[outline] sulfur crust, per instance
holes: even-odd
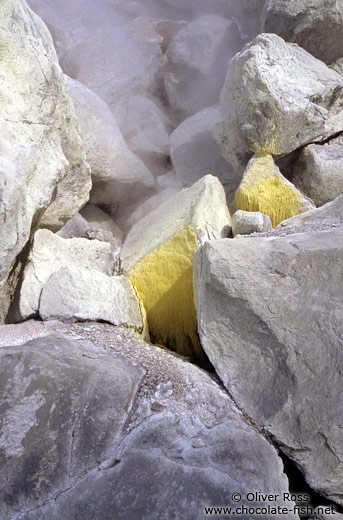
[[[197,323],[193,292],[193,277],[192,258],[199,245],[195,231],[189,226],[164,244],[157,250],[152,252],[127,273],[128,277],[135,287],[145,306],[149,328],[150,335],[153,342],[169,346],[182,355],[186,355],[202,357],[202,351],[197,332]]]
[[[247,211],[259,211],[269,216],[272,222],[274,228],[281,222],[304,211],[304,202],[300,193],[296,188],[288,184],[277,174],[273,158],[269,155],[257,158],[247,172],[235,195],[235,208]]]

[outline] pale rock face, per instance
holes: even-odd
[[[118,249],[107,242],[101,242],[97,240],[89,240],[82,238],[63,239],[47,230],[40,230],[35,233],[32,248],[24,272],[22,285],[20,291],[17,314],[16,318],[18,321],[28,318],[37,314],[39,307],[39,302],[42,290],[45,284],[53,273],[66,266],[73,266],[77,268],[85,268],[91,271],[98,271],[109,276],[113,274],[117,261]]]
[[[1,155],[0,166],[0,292],[6,292],[5,283],[16,258],[27,242],[31,232],[40,227],[48,227],[56,231],[87,202],[91,185],[90,173],[84,154],[69,90],[58,63],[50,34],[42,21],[29,9],[24,1],[3,0],[1,8],[0,20],[2,31],[2,47],[0,69],[0,85],[1,107],[0,130],[1,137],[0,146]],[[6,313],[6,307],[1,314],[0,321]]]
[[[2,520],[10,520],[17,516],[32,520],[45,517],[54,520],[81,518],[85,520],[107,520],[121,517],[134,520],[144,518],[158,520],[169,517],[192,520],[205,520],[204,508],[219,505],[225,497],[225,506],[236,507],[228,490],[246,495],[253,488],[265,494],[275,493],[282,497],[288,490],[288,481],[275,448],[248,422],[216,381],[202,370],[159,348],[147,344],[123,330],[101,324],[71,326],[55,323],[55,334],[51,322],[36,324],[26,324],[27,335],[38,338],[19,346],[4,346],[0,348],[0,393],[5,396],[7,405],[0,410],[0,444],[8,449],[0,449],[0,513]],[[296,520],[296,515],[289,513],[283,517],[287,520]],[[15,331],[12,330],[10,345],[15,343]],[[286,506],[282,500],[276,500],[275,506]],[[276,516],[266,515],[265,520],[273,520]],[[44,336],[39,338],[38,324]],[[287,507],[293,508],[294,502],[288,502]]]
[[[113,238],[117,238],[120,242],[122,240],[123,234],[120,228],[116,224],[110,216],[102,210],[96,206],[92,204],[88,204],[80,210],[80,215],[85,219],[92,230],[95,231],[95,230],[102,231],[106,233],[110,233]]]
[[[216,126],[214,135],[226,159],[240,174],[253,153],[268,153],[278,156],[283,156],[300,147],[315,141],[321,141],[343,130],[343,112],[342,108],[343,90],[343,78],[337,73],[296,45],[287,43],[278,36],[271,34],[261,34],[239,52],[231,61],[228,68],[225,84],[220,95],[220,103],[224,122]]]
[[[295,216],[280,223],[278,227],[293,226],[299,226],[305,224],[320,224],[334,226],[339,226],[343,225],[343,195],[341,195],[334,200],[322,206],[322,207],[309,210],[299,215]]]
[[[47,23],[55,37],[57,51],[61,66],[65,73],[87,86],[102,98],[109,106],[117,119],[127,99],[136,94],[144,95],[153,90],[158,82],[158,72],[163,60],[160,44],[161,37],[147,19],[145,26],[129,19],[124,11],[125,3],[100,0],[94,4],[93,0],[72,1],[64,0],[29,0],[33,7]]]
[[[117,207],[124,206],[130,202],[143,196],[154,187],[154,179],[151,173],[142,162],[128,147],[123,136],[108,107],[96,94],[80,83],[68,77],[70,88],[77,116],[79,120],[81,133],[83,139],[87,160],[91,167],[93,183],[93,189],[91,193],[91,201],[95,203],[99,202]]]
[[[216,15],[205,15],[191,22],[177,33],[170,43],[167,53],[168,61],[168,67],[164,77],[165,87],[170,105],[179,111],[183,118],[217,102],[220,90],[224,82],[227,63],[239,48],[241,44],[239,33],[235,22]]]
[[[62,238],[66,239],[85,236],[91,228],[87,220],[82,217],[80,213],[75,214],[72,218],[55,234]]]
[[[343,231],[341,227],[333,230],[294,234],[284,237],[260,238],[246,237],[208,242],[196,253],[194,263],[196,301],[199,331],[202,345],[220,377],[237,404],[262,428],[268,432],[284,453],[294,461],[303,473],[309,486],[342,505],[343,468],[342,455],[342,433],[338,425],[343,421],[342,386],[341,368],[343,361],[343,353],[341,345],[342,308]]]
[[[264,3],[260,19],[260,31],[277,34],[287,41],[296,43],[317,58],[326,63],[329,64],[343,56],[343,44],[342,40],[343,20],[343,6],[342,2],[334,0],[328,0],[324,3],[320,0],[268,0]]]
[[[294,167],[292,179],[294,183],[304,194],[312,199],[317,206],[321,206],[331,201],[343,193],[343,137],[341,136],[323,145],[312,144],[303,149]]]
[[[190,187],[181,191],[159,206],[134,225],[128,234],[121,252],[121,261],[124,272],[133,284],[142,300],[146,310],[150,334],[153,342],[166,345],[181,354],[203,359],[203,353],[198,341],[195,311],[193,297],[192,258],[199,245],[209,240],[226,236],[230,233],[231,218],[227,208],[224,189],[216,177],[208,175]]]
[[[263,214],[259,212],[253,212],[238,210],[233,214],[232,221],[232,232],[233,236],[240,235],[245,235],[254,233],[265,232],[272,230],[272,223],[269,216]]]
[[[231,168],[222,156],[218,145],[213,138],[212,134],[213,128],[217,123],[222,121],[222,117],[218,106],[215,105],[204,109],[182,122],[173,132],[170,137],[170,152],[175,174],[179,184],[184,187],[190,186],[205,175],[210,174],[218,177],[227,192],[234,192],[239,182],[239,178],[234,173]]]
[[[44,285],[39,300],[39,315],[43,320],[56,319],[93,320],[100,320],[108,322],[116,326],[121,326],[132,328],[141,333],[144,328],[144,310],[129,280],[123,276],[109,276],[99,271],[78,266],[63,267],[52,274]]]
[[[168,164],[169,148],[169,136],[172,130],[172,125],[167,116],[155,100],[141,96],[133,96],[127,102],[125,118],[123,118],[122,126],[125,139],[129,147],[136,155],[142,159],[149,169],[156,176],[163,174],[169,166]]]

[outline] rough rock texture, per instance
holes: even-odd
[[[231,20],[213,14],[202,16],[191,22],[178,32],[171,42],[167,52],[169,67],[164,77],[166,91],[170,105],[175,109],[179,110],[183,118],[217,102],[220,90],[224,83],[226,67],[228,61],[240,47],[241,40],[237,25]]]
[[[141,204],[132,211],[132,208],[128,208],[128,213],[123,215],[121,222],[125,225],[125,229],[129,230],[143,218],[151,212],[155,210],[159,206],[167,201],[174,195],[179,191],[172,188],[167,188],[152,196],[147,199]]]
[[[263,214],[259,212],[255,212],[239,210],[234,213],[232,220],[232,232],[233,236],[240,235],[238,234],[245,235],[257,232],[266,232],[272,230],[272,223],[269,216]]]
[[[0,391],[6,398],[0,414],[0,434],[1,486],[0,513],[2,520],[77,519],[87,520],[140,519],[164,520],[174,518],[205,519],[204,507],[219,505],[235,506],[230,497],[235,492],[245,494],[256,488],[263,493],[288,493],[288,484],[281,461],[272,445],[248,422],[215,380],[196,367],[158,348],[149,346],[121,329],[99,324],[90,324],[67,327],[55,322],[57,333],[34,340],[20,346],[5,346],[0,349]],[[11,326],[11,344],[17,344],[14,327]],[[27,323],[21,329],[21,342],[23,329],[31,336]],[[39,328],[51,330],[52,325],[40,324]],[[296,520],[296,516],[290,513],[283,518]],[[272,520],[274,515],[265,515],[265,519]],[[286,507],[294,508],[291,501]],[[275,505],[286,505],[278,501]]]
[[[335,226],[339,226],[343,225],[343,194],[333,201],[326,204],[322,207],[307,211],[301,214],[281,222],[278,228],[289,226],[300,226],[306,224],[318,224]]]
[[[343,44],[342,40],[343,22],[343,6],[342,2],[334,0],[327,0],[324,2],[321,0],[266,0],[261,14],[260,23],[260,28],[261,32],[273,33],[277,34],[287,41],[296,43],[317,58],[329,64],[343,56]]]
[[[209,174],[191,187],[181,191],[146,216],[131,229],[124,243],[121,254],[122,268],[135,287],[145,306],[151,337],[154,342],[164,344],[185,355],[195,355],[201,358],[203,354],[198,340],[196,318],[193,299],[192,255],[204,241],[227,236],[230,230],[231,218],[225,202],[225,193],[218,179]]]
[[[306,195],[312,199],[317,206],[321,206],[334,199],[343,193],[343,136],[338,137],[323,145],[313,144],[306,146],[302,151],[295,165],[293,172],[292,180],[297,187]]]
[[[275,164],[271,155],[267,154],[262,155],[256,154],[250,160],[244,173],[243,178],[235,194],[235,206],[236,210],[257,211],[269,216],[274,227],[284,220],[298,214],[313,208],[314,206],[310,200],[303,196],[301,192],[281,174],[280,170]]]
[[[228,193],[233,193],[237,188],[239,181],[237,177],[222,156],[218,145],[214,140],[212,136],[213,127],[222,120],[219,106],[215,105],[204,109],[182,122],[173,132],[170,137],[170,153],[177,180],[181,186],[189,186],[205,175],[210,174],[217,176]]]
[[[26,319],[34,315],[38,312],[41,293],[43,287],[53,273],[65,266],[73,266],[77,268],[86,268],[91,271],[99,271],[111,277],[116,267],[118,251],[117,248],[106,242],[101,242],[97,240],[89,240],[82,238],[63,239],[47,230],[40,230],[35,233],[32,247],[23,276],[23,281],[20,290],[17,314],[16,319]]]
[[[109,204],[120,207],[125,206],[129,203],[142,197],[154,187],[154,179],[151,173],[142,162],[128,147],[118,126],[106,104],[93,92],[77,81],[68,78],[76,113],[78,117],[82,136],[87,158],[92,170],[93,188],[91,195],[91,202]]]
[[[342,325],[343,227],[332,230],[299,234],[278,238],[238,238],[234,240],[220,240],[206,243],[195,256],[195,286],[199,331],[203,347],[221,379],[238,405],[261,427],[267,431],[281,448],[301,469],[309,485],[334,501],[343,504],[343,473],[342,430],[339,426],[343,421],[342,386]]]
[[[57,230],[87,201],[91,185],[89,168],[86,163],[76,120],[68,88],[58,63],[50,34],[42,21],[31,11],[23,0],[3,0],[1,8],[0,20],[1,30],[1,43],[0,86],[1,106],[0,131],[1,135],[0,190],[0,293],[6,293],[5,283],[16,258],[27,242],[31,232],[41,226]],[[5,316],[9,300],[0,311],[0,322]]]
[[[84,237],[88,232],[91,228],[87,220],[82,217],[80,213],[78,213],[69,220],[67,222],[56,234],[60,237],[66,239],[77,237]]]
[[[97,271],[78,266],[68,266],[60,269],[52,274],[44,285],[40,295],[39,304],[39,315],[43,320],[54,319],[98,320],[106,321],[117,326],[124,326],[128,328],[133,328],[138,332],[142,332],[144,327],[144,310],[129,280],[124,276],[109,276]]]
[[[286,43],[279,36],[271,34],[261,34],[236,54],[229,64],[225,83],[221,93],[220,99],[224,122],[216,125],[214,135],[222,150],[223,155],[236,170],[241,173],[252,153],[269,153],[279,156],[287,154],[300,147],[309,143],[322,140],[336,134],[343,129],[343,77],[296,45]]]

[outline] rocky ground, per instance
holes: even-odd
[[[0,130],[0,520],[199,520],[203,518],[279,518],[340,519],[343,515],[343,444],[342,369],[343,305],[343,6],[334,0],[137,0],[3,0],[1,5]]]

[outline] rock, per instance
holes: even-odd
[[[199,331],[202,346],[230,394],[241,409],[270,435],[283,452],[294,461],[303,473],[310,487],[342,505],[343,468],[342,457],[342,433],[339,427],[343,417],[341,368],[343,361],[343,352],[341,347],[342,311],[343,227],[326,231],[294,234],[290,236],[262,238],[245,237],[208,242],[196,253],[194,261],[195,289]]]
[[[26,319],[37,314],[39,307],[39,302],[42,290],[45,284],[49,279],[51,275],[63,267],[85,268],[91,271],[98,271],[111,277],[115,269],[118,261],[117,257],[118,253],[117,249],[106,242],[100,242],[96,240],[89,240],[82,238],[63,239],[47,230],[40,230],[35,233],[32,247],[24,273],[22,285],[20,291],[16,320]]]
[[[243,497],[252,489],[259,489],[261,493],[288,494],[288,482],[283,470],[283,465],[274,448],[244,417],[221,387],[209,375],[179,358],[110,326],[90,324],[70,327],[56,323],[57,333],[36,339],[20,346],[5,346],[0,349],[0,393],[7,397],[0,413],[0,461],[2,469],[0,480],[0,515],[3,520],[21,519],[34,520],[45,517],[54,520],[65,518],[88,520],[107,520],[120,517],[129,519],[148,518],[155,520],[165,518],[183,518],[198,520],[207,518],[204,508],[224,504],[229,507],[237,507],[231,498],[232,493],[241,493]],[[290,511],[283,518],[294,520],[298,517]],[[286,505],[280,500],[276,500],[275,507]],[[272,520],[275,516],[267,514],[264,518]],[[289,502],[286,507],[294,508],[294,502]],[[262,505],[245,502],[247,506]]]
[[[301,152],[293,170],[293,175],[292,179],[294,183],[304,194],[312,199],[317,206],[321,206],[331,201],[343,193],[343,136],[338,137],[323,145],[313,144],[306,146]]]
[[[124,207],[129,203],[138,200],[151,191],[155,184],[152,174],[138,157],[134,155],[127,145],[119,128],[106,104],[93,92],[77,81],[68,78],[74,104],[79,121],[87,158],[92,170],[93,188],[91,195],[91,202],[96,203],[110,204],[117,208]]]
[[[320,224],[334,226],[339,226],[343,225],[343,194],[333,201],[328,203],[321,207],[310,210],[289,219],[283,221],[279,224],[278,228],[289,226],[300,226],[306,224]]]
[[[56,234],[60,237],[64,239],[68,239],[76,237],[84,237],[91,228],[87,220],[82,217],[80,213],[75,214]]]
[[[41,291],[39,303],[39,315],[43,320],[56,319],[97,320],[106,321],[116,326],[123,326],[134,329],[140,333],[144,330],[145,315],[143,308],[129,280],[123,276],[108,276],[99,271],[78,266],[68,266],[55,271],[48,279]]]
[[[106,240],[116,242],[121,245],[123,234],[121,230],[109,215],[96,206],[92,204],[87,204],[80,212],[83,218],[87,221],[93,232],[98,231],[100,236],[102,231],[104,236],[111,236],[110,240]],[[89,237],[89,231],[88,234]]]
[[[89,168],[86,163],[70,94],[57,60],[51,37],[45,25],[28,7],[24,1],[3,0],[0,17],[2,46],[0,72],[1,117],[0,122],[1,148],[0,215],[0,299],[10,290],[5,284],[18,256],[29,239],[31,233],[40,227],[48,227],[57,231],[87,201],[91,185]],[[5,317],[10,301],[10,297],[5,301],[0,313],[0,322]]]
[[[133,284],[142,300],[147,313],[150,334],[153,342],[167,345],[181,354],[202,358],[203,354],[198,340],[196,318],[193,300],[192,258],[199,245],[208,240],[228,236],[231,220],[226,204],[224,190],[217,178],[208,175],[189,188],[181,191],[140,220],[129,232],[122,249],[121,260],[124,272]]]
[[[37,10],[55,35],[55,44],[62,69],[66,74],[85,85],[103,99],[112,111],[120,126],[120,115],[127,100],[133,95],[146,95],[157,87],[159,80],[159,71],[164,61],[160,47],[161,37],[147,21],[147,27],[137,27],[137,23],[123,12],[124,7],[123,3],[113,3],[106,0],[98,0],[95,9],[93,0],[59,0],[58,4],[53,0],[30,0],[31,5]]]
[[[170,153],[177,180],[181,186],[189,186],[205,175],[210,174],[217,176],[227,191],[235,191],[238,184],[237,178],[228,164],[222,157],[219,146],[214,140],[212,136],[212,132],[214,125],[222,120],[219,108],[218,106],[212,106],[204,109],[182,122],[173,132],[170,137]]]
[[[244,173],[243,178],[235,194],[235,206],[237,210],[252,211],[258,211],[269,216],[274,227],[284,220],[298,214],[313,208],[314,206],[310,200],[303,196],[301,192],[281,174],[280,170],[275,164],[270,154],[256,154],[250,160]]]
[[[167,188],[152,196],[147,199],[141,204],[132,211],[132,208],[128,208],[128,212],[129,216],[124,214],[121,221],[124,228],[129,230],[143,218],[151,212],[167,201],[173,196],[177,193],[177,190],[172,188]]]
[[[343,75],[343,58],[339,58],[339,59],[335,61],[335,62],[330,65],[330,69],[331,68],[341,75]]]
[[[228,61],[237,51],[242,43],[237,26],[234,22],[217,15],[210,14],[199,17],[180,30],[172,40],[168,48],[167,54],[169,66],[164,75],[165,89],[171,106],[179,111],[182,119],[217,102],[219,94],[224,82],[226,65]]]
[[[245,235],[257,232],[257,233],[262,232],[270,231],[272,229],[272,225],[270,217],[259,212],[252,212],[239,210],[234,213],[232,220],[232,232],[233,236],[240,235]]]
[[[260,21],[260,31],[264,32],[277,34],[287,41],[296,43],[317,58],[326,63],[329,64],[343,56],[343,45],[341,36],[343,28],[343,7],[341,3],[334,0],[329,0],[324,3],[320,0],[267,0],[263,5]]]
[[[126,113],[122,124],[125,140],[130,148],[145,164],[149,170],[153,172],[155,176],[163,174],[168,170],[169,144],[169,136],[172,130],[172,126],[170,120],[160,106],[152,99],[141,96],[132,96],[129,100],[126,107]]]
[[[317,141],[321,141],[343,130],[343,78],[337,73],[296,45],[287,43],[277,35],[269,34],[261,34],[239,52],[229,63],[226,79],[220,97],[221,106],[224,122],[215,126],[214,136],[221,147],[223,155],[240,174],[253,153],[268,153],[278,156],[285,155],[302,146]]]

